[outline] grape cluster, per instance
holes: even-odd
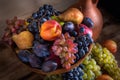
[[[19,19],[16,17],[12,18],[14,19],[8,20],[6,21],[7,25],[7,29],[6,27],[5,32],[3,36],[2,35],[2,40],[9,44],[9,45],[13,45],[13,43],[12,38],[11,38],[13,34],[17,34],[21,32],[22,31],[26,30],[26,24],[25,20],[21,19]]]
[[[60,14],[60,12],[53,8],[52,5],[44,4],[44,5],[40,7],[38,11],[34,12],[31,17],[27,19],[28,24],[29,22],[28,29],[29,31],[33,33],[34,37],[34,39],[38,41],[43,44],[47,43],[46,42],[46,41],[42,39],[39,35],[39,29],[42,23],[43,23],[48,20],[52,19],[52,16],[56,16]]]
[[[92,50],[92,56],[101,67],[101,68],[103,72],[104,73],[108,74],[115,80],[120,80],[120,76],[119,78],[120,74],[120,69],[117,64],[117,61],[116,61],[114,56],[112,54],[107,48],[103,47],[98,43],[94,44],[94,46]]]
[[[84,55],[85,57],[85,54],[89,52],[89,47],[92,42],[93,44],[93,39],[91,38],[89,34],[85,34],[87,35],[83,35],[76,37],[75,41],[78,45],[78,54],[75,54],[76,58],[76,62],[77,61],[83,57]]]
[[[68,72],[62,74],[63,78],[63,80],[83,80],[82,75],[83,77],[84,73],[81,67],[82,66],[77,66],[79,67],[76,67]]]
[[[66,69],[70,69],[72,63],[73,64],[74,63],[74,59],[76,58],[74,54],[78,52],[77,45],[78,44],[74,43],[74,38],[72,37],[70,37],[69,33],[66,33],[59,38],[60,39],[55,40],[55,42],[53,44],[52,49],[53,53],[61,58],[61,60],[62,66],[66,68]]]
[[[89,56],[86,57],[82,64],[84,66],[83,69],[84,73],[83,78],[85,80],[94,80],[99,76],[101,75],[101,69],[99,65],[98,66],[96,62],[93,57],[92,59],[90,54]]]
[[[61,13],[55,9],[54,9],[52,5],[44,4],[44,5],[40,7],[38,11],[34,12],[31,17],[32,17],[32,19],[39,20],[40,23],[42,23],[46,21],[51,19],[51,16],[56,15],[57,16]],[[30,22],[31,19],[28,20]]]

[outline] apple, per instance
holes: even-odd
[[[115,53],[117,52],[117,43],[113,40],[110,39],[103,41],[102,45],[107,48],[110,52],[114,54]]]
[[[48,41],[52,41],[61,36],[62,32],[62,27],[61,26],[57,21],[53,20],[49,20],[47,21],[42,24],[40,30],[39,28],[40,35],[43,39]]]

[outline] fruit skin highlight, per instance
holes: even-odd
[[[61,36],[62,30],[61,26],[57,21],[53,20],[49,20],[45,22],[44,22],[39,30],[40,34],[40,35],[43,39],[48,41],[52,41]]]
[[[109,50],[110,50],[111,53],[115,54],[117,51],[117,46],[116,42],[110,39],[106,40],[101,44],[105,47]]]

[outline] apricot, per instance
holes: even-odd
[[[117,51],[117,43],[113,40],[109,39],[104,41],[103,41],[102,45],[108,49],[111,53],[115,54]]]
[[[40,35],[43,39],[48,41],[52,41],[61,36],[62,31],[62,27],[61,26],[57,21],[53,20],[49,20],[47,21],[42,24],[40,30],[39,28]]]

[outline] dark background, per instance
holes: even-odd
[[[118,0],[99,0],[98,7],[103,9],[111,15],[115,17],[116,19],[120,21],[120,1]]]

